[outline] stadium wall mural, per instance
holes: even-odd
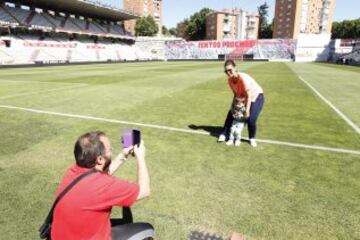
[[[224,57],[238,59],[246,58],[261,59],[276,59],[293,60],[295,51],[296,40],[290,39],[271,39],[267,40],[254,40],[232,41],[204,41],[188,42],[176,40],[177,41],[165,41],[165,58],[169,60],[194,59],[216,59]]]

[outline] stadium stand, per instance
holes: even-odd
[[[26,22],[26,21],[30,14],[30,11],[25,10],[20,8],[15,8],[7,6],[3,6],[3,9],[10,15],[20,23],[24,24],[25,26]]]
[[[54,38],[46,38],[40,41],[37,36],[29,36],[21,35],[21,38],[16,36],[8,37],[8,40],[11,41],[12,48],[7,48],[4,41],[0,41],[0,50],[1,64],[32,64],[41,62],[46,63],[84,62],[124,61],[147,60],[142,51],[136,46],[119,41],[114,43],[109,40],[102,40],[96,43],[90,39],[82,39],[70,41],[59,37]]]
[[[69,17],[66,22],[65,26],[69,27],[73,29],[77,29],[76,28],[82,32],[87,32],[88,30],[86,21],[82,19],[80,19]]]
[[[102,35],[108,32],[102,30],[102,29],[92,22],[89,22],[88,20],[87,25],[88,23],[87,28],[88,26],[87,30],[93,33],[101,34]]]
[[[29,23],[33,29],[34,28],[42,29],[50,31],[54,29],[54,24],[53,24],[47,20],[47,18],[41,13],[35,13]]]
[[[26,0],[10,0],[0,1],[0,64],[23,64],[46,63],[115,61],[154,60],[214,60],[228,58],[244,60],[295,61],[322,61],[327,59],[334,62],[339,61],[358,63],[360,59],[360,48],[353,48],[353,41],[336,41],[330,46],[329,42],[330,36],[303,36],[297,40],[285,39],[251,40],[241,41],[192,41],[188,42],[182,39],[158,37],[154,38],[135,37],[126,32],[122,22],[128,19],[135,19],[139,16],[124,10],[101,4],[97,1],[83,0],[59,0],[55,1],[41,0],[34,1]]]
[[[254,55],[254,59],[259,59],[280,60],[293,60],[294,56],[295,46],[295,41],[276,39],[278,40],[265,40],[257,41],[257,44],[255,44],[253,50],[252,54]]]
[[[221,50],[217,48],[202,48],[198,47],[199,42],[187,42],[183,40],[177,40],[171,41],[171,40],[165,42],[165,58],[168,60],[179,60],[202,59],[209,60],[214,59],[218,59],[218,55],[222,54]]]
[[[71,18],[72,17],[64,17],[61,22],[60,28],[56,29],[59,30],[63,30],[68,32],[77,33],[82,33],[82,31],[81,27],[73,22]]]
[[[56,28],[60,28],[63,21],[63,19],[61,18],[48,13],[43,13],[44,18],[45,18]]]
[[[165,58],[165,52],[166,44],[164,44],[168,41],[174,41],[175,38],[165,37],[138,37],[136,41],[135,46],[138,47],[141,52],[141,60],[164,60]],[[168,54],[169,54],[170,50],[167,50]],[[177,39],[178,41],[182,39]]]
[[[123,27],[118,25],[112,25],[111,28],[115,33],[116,34],[126,34],[126,33]]]
[[[54,30],[58,32],[65,32],[82,34],[103,36],[108,34],[113,36],[111,37],[116,37],[116,35],[129,36],[129,34],[125,32],[123,27],[119,25],[115,24],[101,24],[95,20],[93,21],[89,21],[84,18],[74,17],[74,15],[70,12],[61,16],[60,14],[50,14],[46,12],[38,12],[34,10],[25,9],[18,6],[3,5],[0,9],[0,21],[4,25],[12,23],[34,29],[41,29],[45,31],[49,31]],[[100,21],[103,19],[99,19]]]
[[[91,28],[95,28],[96,30],[93,32],[99,32],[100,29],[100,33],[109,33],[109,31],[106,26],[103,26],[102,24],[95,21],[92,21],[91,24]]]
[[[114,8],[110,6],[100,6],[97,2],[85,1],[63,0],[53,1],[39,0],[35,1],[21,0],[11,0],[4,2],[0,2],[0,29],[1,33],[0,42],[0,64],[24,64],[49,63],[115,61],[132,61],[141,59],[145,59],[144,55],[138,47],[134,46],[135,38],[129,35],[119,23],[124,20],[137,18],[138,16],[123,10]]]
[[[354,65],[360,65],[360,46],[356,48],[351,52],[340,56],[339,56],[337,60],[337,63],[349,64]]]
[[[336,39],[331,42],[331,46],[330,55],[328,59],[329,62],[335,62],[339,64],[343,64],[360,65],[360,39]]]
[[[4,9],[2,8],[4,7],[0,6],[0,24],[5,25],[17,25],[15,26],[19,25],[18,21],[14,18]]]

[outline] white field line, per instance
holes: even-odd
[[[360,134],[360,128],[353,122],[343,113],[337,108],[318,91],[309,83],[301,76],[299,74],[299,79],[305,83],[313,92],[317,95],[328,105],[339,115],[342,119],[356,131],[356,133]]]
[[[46,111],[37,109],[25,108],[15,106],[7,105],[0,105],[0,108],[16,110],[49,115],[65,117],[90,120],[96,121],[128,125],[144,127],[149,128],[160,129],[170,131],[180,132],[193,134],[206,135],[210,135],[210,133],[206,132],[192,130],[172,127],[149,124],[140,123],[127,121],[113,119],[94,117],[90,116],[65,113]],[[258,139],[258,142],[277,145],[281,145],[293,147],[306,149],[310,149],[334,152],[351,154],[360,155],[360,150],[352,150],[337,148],[320,146],[303,144],[299,144],[295,143],[271,140]],[[244,138],[245,141],[249,139]]]
[[[74,89],[86,86],[88,85],[79,85],[77,86],[70,86],[58,88],[53,88],[53,89],[37,91],[21,93],[17,94],[9,95],[0,97],[0,101],[1,100],[12,98],[26,96],[31,95],[35,95],[44,93],[53,92],[57,91],[64,90]]]

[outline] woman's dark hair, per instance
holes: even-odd
[[[231,59],[229,59],[225,61],[224,68],[229,65],[233,65],[231,66],[236,67],[235,61]]]
[[[87,168],[91,168],[95,166],[97,157],[102,156],[105,152],[105,147],[103,143],[99,138],[106,135],[103,132],[99,131],[95,131],[93,132],[89,132],[79,137],[75,144],[74,150],[74,154],[76,162],[77,165],[81,167]]]

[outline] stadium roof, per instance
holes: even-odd
[[[98,4],[94,1],[86,0],[6,0],[6,2],[18,3],[23,5],[36,7],[37,8],[45,9],[78,15],[86,17],[96,18],[105,20],[116,21],[120,21],[138,18],[140,16],[132,12],[125,10],[105,5]]]

